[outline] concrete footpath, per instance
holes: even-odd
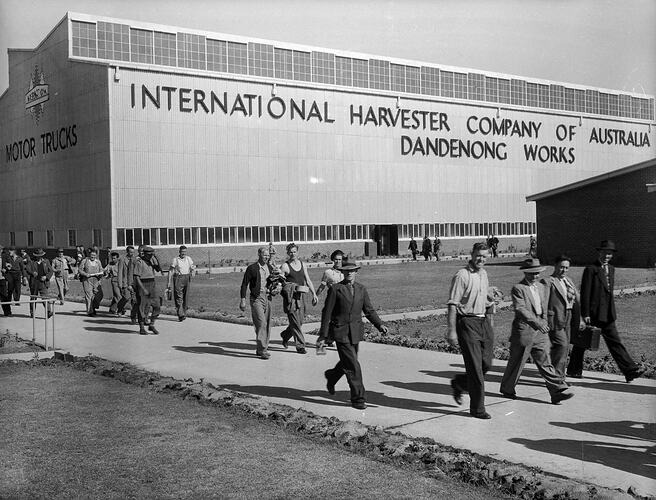
[[[129,320],[100,313],[97,317],[86,317],[79,302],[57,307],[55,347],[59,350],[82,356],[91,354],[111,360],[126,362],[171,377],[201,379],[226,388],[260,396],[269,400],[344,420],[357,420],[369,425],[377,425],[415,437],[429,437],[440,443],[512,462],[538,467],[546,472],[611,488],[633,489],[641,495],[656,494],[656,380],[638,379],[627,385],[621,376],[585,371],[583,380],[572,380],[574,398],[559,405],[552,405],[547,391],[534,365],[527,366],[517,390],[519,400],[508,400],[500,397],[498,390],[505,363],[498,360],[486,379],[486,404],[492,419],[485,421],[468,417],[468,396],[461,408],[452,399],[449,382],[454,373],[464,370],[461,356],[364,342],[360,352],[369,407],[363,412],[350,408],[348,386],[345,379],[340,381],[333,397],[326,392],[323,372],[337,362],[336,350],[329,348],[327,356],[316,356],[312,348],[307,355],[298,355],[293,346],[284,351],[280,343],[280,327],[273,329],[270,360],[254,357],[255,345],[252,327],[190,318],[180,324],[175,318],[163,317],[158,322],[159,336],[141,336]],[[14,318],[0,317],[0,329],[32,339],[32,321],[25,306],[14,308]],[[37,321],[37,342],[43,342],[43,323],[43,319]],[[316,337],[308,336],[308,347],[312,347]],[[43,317],[43,308],[39,308],[37,315]]]

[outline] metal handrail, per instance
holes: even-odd
[[[44,320],[44,347],[46,351],[51,350],[48,346],[48,319],[52,320],[51,326],[52,330],[52,350],[55,350],[55,307],[56,299],[52,298],[34,298],[36,299],[0,302],[0,305],[5,305],[24,304],[35,304],[34,313],[36,312],[36,304],[41,303],[46,303],[46,314]],[[32,343],[36,344],[36,315],[32,313]],[[52,315],[48,318],[48,310],[52,311]]]

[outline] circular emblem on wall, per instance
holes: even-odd
[[[34,71],[32,74],[28,90],[25,95],[25,109],[31,113],[37,125],[42,114],[44,109],[44,103],[49,100],[49,86],[45,81],[43,70],[40,71],[38,65],[35,65]]]

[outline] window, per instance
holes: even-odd
[[[183,228],[183,241],[179,242],[182,244],[191,244],[191,228]]]
[[[135,229],[135,237],[138,230],[141,238],[140,244],[145,245],[149,245],[151,244],[150,239],[150,231],[147,229],[143,229],[143,228],[139,230]]]
[[[599,93],[599,111],[597,111],[601,114],[608,115],[609,113],[609,94],[605,93]]]
[[[49,247],[54,247],[54,230],[46,230],[46,246]]]
[[[406,66],[406,93],[420,93],[421,89],[420,81],[421,79],[421,72],[420,67]]]
[[[563,90],[564,92],[563,86],[557,85],[550,85],[550,91],[549,96],[551,109],[556,109],[558,110],[563,109],[564,100],[563,95]]]
[[[247,57],[247,44],[235,42],[227,42],[228,66],[228,72],[239,74],[248,74]]]
[[[99,247],[102,247],[102,231],[99,229],[93,229],[92,234],[92,238],[93,244]]]
[[[223,243],[228,243],[231,241],[230,238],[230,228],[226,227],[225,227],[223,229],[222,227],[223,239]]]
[[[359,59],[352,59],[353,86],[356,87],[369,88],[368,75],[368,61]]]
[[[281,242],[280,233],[281,228],[278,226],[274,226],[273,229],[273,241],[276,242]]]
[[[312,81],[319,83],[335,84],[335,56],[332,54],[321,52],[312,52]]]
[[[485,76],[481,74],[473,73],[469,73],[468,77],[468,81],[469,99],[474,100],[478,100],[482,101],[485,100]]]
[[[126,245],[133,245],[135,244],[134,237],[133,229],[125,229],[125,241]]]
[[[199,240],[200,244],[207,244],[208,242],[208,228],[206,227],[203,227],[199,228],[200,233],[200,237]]]
[[[96,50],[96,25],[93,23],[89,23],[77,21],[72,21],[72,48],[74,56],[90,57],[95,58],[97,53]]]
[[[609,104],[608,113],[612,116],[619,116],[619,96],[614,94],[610,94],[608,98],[609,102]]]
[[[264,240],[260,238],[260,233],[259,229],[263,229],[264,228],[259,228],[256,226],[252,226],[251,229],[252,236],[251,236],[253,244],[254,243],[258,243],[262,241]],[[264,235],[264,233],[262,230],[262,235]]]
[[[511,82],[511,104],[515,105],[526,106],[526,82],[522,80],[512,79]]]
[[[131,61],[136,62],[152,64],[153,62],[153,32],[145,30],[130,28],[130,37]]]
[[[390,72],[391,86],[391,90],[401,92],[405,92],[405,66],[396,64],[390,64]]]
[[[440,71],[440,92],[442,96],[447,97],[454,97],[454,76],[453,72],[445,71]]]
[[[167,237],[168,245],[175,245],[176,241],[175,228],[167,228]]]
[[[176,51],[176,34],[159,32],[155,31],[153,35],[154,43],[154,63],[162,65],[173,66],[177,66]]]
[[[256,76],[273,77],[274,75],[274,50],[272,45],[256,43],[248,43],[248,57],[249,73]]]
[[[592,113],[596,114],[599,110],[599,95],[598,91],[592,90],[586,90],[586,113]]]
[[[294,79],[302,81],[311,81],[311,57],[310,53],[306,52],[299,51],[293,50],[293,65]]]
[[[244,241],[247,243],[251,243],[252,241],[252,227],[245,227],[244,230]]]
[[[130,35],[129,26],[120,24],[112,23],[98,22],[97,26],[98,46],[98,58],[130,61],[129,39]]]
[[[126,246],[125,239],[125,230],[123,229],[117,229],[117,234],[116,232],[117,238],[117,246],[120,247],[124,247]]]
[[[293,79],[293,59],[292,50],[274,48],[275,68],[275,77],[283,79]]]
[[[369,87],[373,89],[388,90],[390,89],[390,62],[382,60],[372,59],[369,62]]]
[[[538,84],[538,107],[549,108],[549,100],[550,90],[549,85]]]
[[[227,47],[227,42],[218,40],[206,39],[207,55],[207,70],[213,71],[224,72],[228,72]]]
[[[265,229],[265,242],[271,242],[273,238],[272,235],[271,227],[270,226],[266,226]]]
[[[498,79],[493,77],[485,77],[485,96],[486,96],[485,100],[488,102],[498,102]]]
[[[178,66],[181,67],[196,69],[206,69],[206,57],[205,36],[178,32],[177,35],[177,50]]]
[[[511,100],[511,96],[510,81],[506,79],[498,79],[498,102],[508,104],[510,104]]]
[[[439,95],[439,69],[430,67],[425,67],[425,66],[421,68],[421,93],[429,95]]]
[[[335,61],[336,73],[336,84],[339,85],[349,86],[353,86],[352,63],[351,58],[336,56]]]
[[[459,73],[454,73],[454,97],[462,99],[468,99],[468,89],[467,74]]]
[[[564,109],[570,111],[576,111],[576,91],[571,88],[564,88]]]
[[[631,97],[627,95],[619,95],[619,112],[620,116],[627,117],[631,117]]]
[[[159,240],[161,245],[167,245],[169,244],[168,239],[169,230],[166,229],[168,228],[160,228],[159,231]]]
[[[183,228],[177,227],[179,228],[175,228],[175,240],[174,244],[177,245],[181,245],[185,243],[184,240],[184,232]]]
[[[195,245],[199,244],[199,236],[200,228],[198,227],[194,227],[192,228],[191,229],[191,234],[192,238],[191,239],[191,243]]]
[[[575,89],[575,110],[578,112],[584,112],[586,111],[586,107],[585,100],[586,102],[585,90]]]
[[[27,246],[29,247],[33,247],[34,245],[34,240],[33,231],[27,231]]]
[[[77,246],[77,231],[74,229],[69,229],[68,232],[68,245],[69,247],[73,247]],[[12,242],[13,243],[10,244],[15,245],[15,235],[13,232],[10,234]]]
[[[207,243],[210,244],[214,244],[215,242],[215,232],[214,227],[208,227],[207,230]]]
[[[536,83],[527,82],[526,87],[526,105],[532,107],[538,107],[538,87]]]

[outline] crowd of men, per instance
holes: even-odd
[[[605,340],[611,354],[628,382],[642,375],[643,371],[627,352],[615,327],[616,314],[613,295],[615,270],[610,263],[617,249],[612,241],[606,239],[597,247],[598,260],[584,269],[580,292],[568,275],[572,259],[564,253],[556,258],[552,276],[540,278],[545,268],[533,254],[518,268],[525,276],[511,291],[515,317],[511,328],[509,357],[499,391],[504,398],[518,399],[515,389],[529,355],[534,360],[554,405],[574,397],[565,378],[581,378],[586,345],[576,344],[568,357],[571,336],[586,328],[596,327]],[[335,343],[340,362],[325,373],[327,391],[332,395],[339,379],[345,375],[351,391],[351,405],[359,410],[367,407],[358,354],[359,343],[364,339],[363,314],[380,332],[387,333],[387,328],[375,312],[366,288],[355,280],[360,266],[349,262],[341,249],[331,253],[332,267],[326,269],[316,291],[305,265],[298,257],[298,245],[291,243],[286,246],[287,260],[280,265],[276,262],[276,251],[272,244],[258,248],[258,260],[246,268],[240,290],[240,309],[244,311],[249,300],[256,339],[256,357],[270,359],[269,347],[273,298],[281,294],[289,324],[281,333],[282,346],[287,349],[291,340],[298,354],[307,354],[305,338],[302,329],[308,299],[315,307],[323,291],[327,290],[316,349],[318,354],[325,354],[325,346]],[[138,324],[140,335],[159,334],[155,325],[164,298],[154,277],[163,270],[151,246],[143,245],[136,250],[129,245],[123,256],[110,250],[107,264],[100,263],[98,248],[78,248],[77,259],[65,256],[61,248],[50,264],[41,248],[30,256],[11,247],[1,252],[0,299],[5,316],[12,316],[11,306],[20,300],[21,284],[29,286],[31,300],[48,297],[48,287],[53,276],[57,287],[57,299],[63,305],[68,289],[68,279],[80,279],[84,291],[86,314],[95,316],[103,297],[102,280],[109,280],[112,296],[109,312],[119,317],[125,315],[129,303],[131,324]],[[482,419],[492,418],[485,408],[485,375],[492,365],[494,341],[493,315],[503,295],[498,288],[490,285],[484,268],[491,250],[486,242],[473,245],[469,262],[453,276],[449,291],[447,341],[460,346],[466,371],[451,379],[452,394],[457,404],[462,404],[465,391],[470,395],[470,415]],[[167,296],[174,299],[178,321],[186,320],[188,290],[197,267],[182,245],[168,270]],[[427,236],[421,248],[427,261],[432,253],[439,254],[439,238],[433,244]],[[417,244],[412,238],[409,248],[416,258]],[[43,302],[47,316],[52,314],[47,302]],[[30,301],[30,312],[33,317],[36,303]]]
[[[422,241],[422,246],[420,251],[416,240],[412,236],[407,250],[410,250],[413,260],[417,261],[417,255],[420,254],[424,257],[425,261],[430,261],[434,256],[436,261],[439,261],[441,252],[442,244],[440,238],[435,237],[435,240],[431,240],[427,234]]]

